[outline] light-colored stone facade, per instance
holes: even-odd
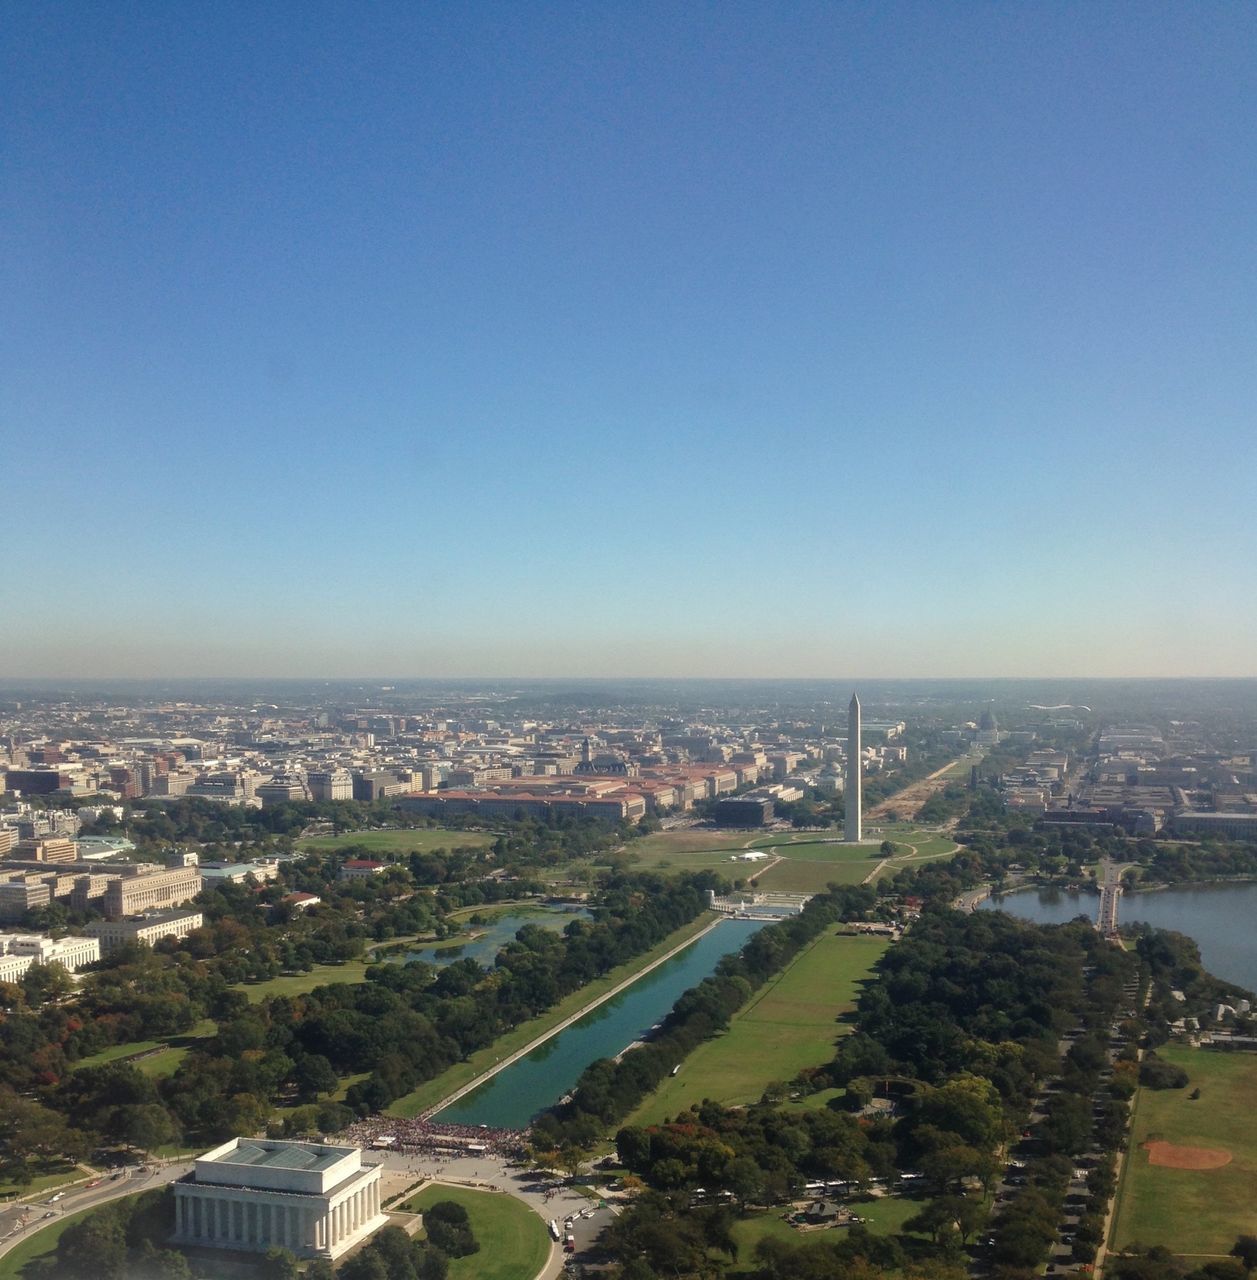
[[[252,1251],[282,1247],[301,1257],[337,1258],[388,1222],[380,1207],[380,1167],[363,1164],[358,1147],[261,1139],[235,1139],[197,1159],[193,1173],[174,1184],[176,1203],[175,1244]]]

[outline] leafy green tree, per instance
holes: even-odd
[[[57,1250],[58,1275],[67,1280],[119,1280],[126,1275],[127,1251],[124,1222],[120,1213],[111,1207],[91,1214],[83,1220],[68,1227],[59,1240]]]
[[[275,1247],[267,1250],[261,1262],[260,1271],[265,1280],[296,1280],[300,1273],[296,1257],[287,1249]]]

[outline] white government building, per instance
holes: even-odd
[[[282,1247],[301,1257],[336,1258],[388,1222],[380,1207],[380,1166],[362,1164],[361,1150],[354,1146],[262,1139],[236,1138],[196,1159],[193,1172],[173,1184],[176,1201],[176,1226],[173,1244],[251,1251]]]
[[[55,940],[46,935],[7,933],[0,933],[0,981],[15,982],[34,964],[60,963],[70,972],[101,959],[100,941],[94,937],[67,937]]]

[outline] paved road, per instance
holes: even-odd
[[[192,1168],[191,1162],[181,1161],[176,1163],[160,1166],[153,1173],[146,1170],[117,1178],[101,1175],[102,1180],[94,1188],[83,1185],[66,1188],[64,1195],[54,1202],[51,1198],[55,1191],[41,1199],[8,1206],[0,1214],[0,1256],[58,1218],[92,1208],[116,1199],[167,1184],[182,1176]]]

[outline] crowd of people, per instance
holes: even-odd
[[[379,1143],[384,1149],[414,1151],[427,1153],[484,1154],[504,1159],[520,1155],[527,1144],[527,1133],[520,1130],[473,1125],[442,1123],[422,1118],[404,1118],[376,1115],[353,1122],[344,1132],[343,1137],[363,1147],[371,1147]]]

